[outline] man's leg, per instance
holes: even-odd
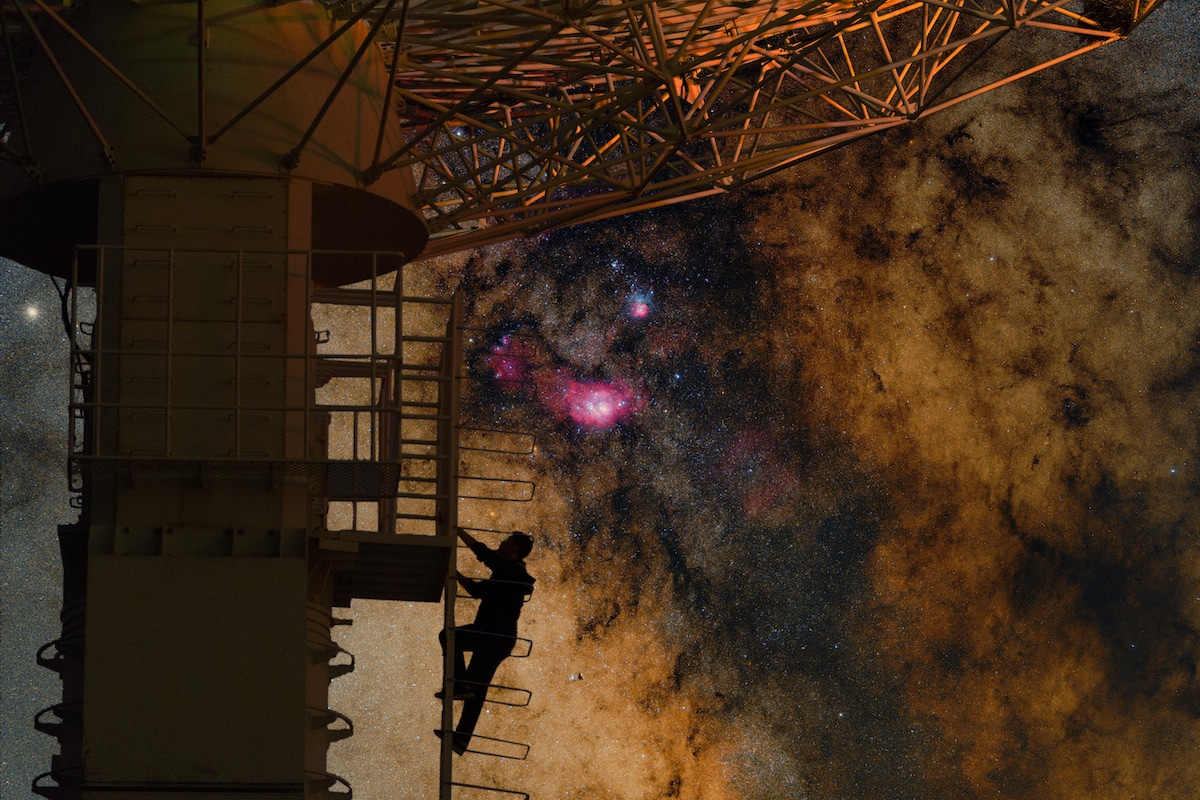
[[[481,713],[486,698],[488,686],[491,682],[498,667],[512,650],[512,643],[504,642],[498,648],[495,644],[475,649],[465,675],[465,687],[474,693],[474,697],[465,701],[456,730],[454,742],[456,746],[465,749],[468,745]]]
[[[467,670],[465,660],[464,651],[471,648],[470,633],[463,628],[455,632],[455,678],[454,695],[459,695],[471,691],[470,686],[461,682],[466,676]],[[443,629],[439,634],[439,639],[444,654],[446,645],[446,633]]]

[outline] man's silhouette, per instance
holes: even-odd
[[[512,651],[516,643],[517,623],[526,597],[532,590],[535,579],[528,574],[523,560],[532,549],[532,537],[516,531],[494,550],[477,541],[462,528],[457,528],[457,534],[491,573],[490,579],[480,580],[459,576],[459,584],[472,596],[481,600],[474,622],[455,629],[455,676],[454,699],[466,700],[454,734],[453,750],[460,754],[467,749],[487,694],[488,687],[499,665]],[[464,651],[472,651],[470,665],[465,664]],[[445,648],[445,631],[439,636]]]

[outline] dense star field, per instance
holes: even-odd
[[[531,709],[495,709],[479,732],[534,743],[529,762],[510,767],[472,756],[459,761],[462,780],[487,779],[546,798],[883,798],[1188,797],[1199,787],[1200,705],[1200,547],[1197,490],[1200,297],[1195,163],[1200,145],[1194,11],[1170,8],[1129,42],[928,121],[918,132],[868,139],[735,196],[562,233],[436,265],[441,288],[463,287],[476,336],[470,353],[475,423],[534,432],[539,500],[524,512],[541,545],[530,560],[539,581],[522,629],[536,641],[532,657],[504,665],[497,680],[535,689]],[[434,678],[437,658],[434,615],[364,604],[345,642],[366,660],[337,698],[368,731],[345,746],[336,763],[364,797],[386,797],[392,784],[433,787]],[[422,743],[387,729],[415,715]],[[425,641],[422,667],[400,654]]]
[[[528,791],[536,798],[603,800],[826,798],[1189,798],[1200,788],[1200,413],[1200,99],[1197,95],[1200,23],[1194,4],[1170,2],[1128,40],[900,131],[851,145],[737,194],[434,261],[411,272],[414,291],[463,291],[469,324],[467,415],[470,424],[530,432],[537,451],[512,474],[538,481],[533,503],[496,508],[464,504],[465,525],[531,530],[539,542],[528,562],[539,582],[521,624],[534,652],[502,666],[497,681],[534,690],[529,708],[493,708],[477,732],[533,744],[527,762],[462,757],[456,778]],[[27,290],[53,296],[41,280],[4,266],[4,395],[19,391],[4,414],[4,797],[25,797],[31,776],[48,768],[47,738],[33,732],[29,712],[6,698],[57,687],[32,664],[35,648],[55,634],[54,528],[33,513],[63,496],[52,457],[55,399],[32,383],[30,359],[62,345],[55,326],[24,314]],[[359,668],[334,684],[333,706],[355,718],[356,736],[331,748],[331,768],[351,780],[358,799],[429,796],[435,791],[439,609],[357,601],[341,637]],[[24,469],[49,468],[40,482]]]

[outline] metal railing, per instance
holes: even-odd
[[[69,434],[72,489],[85,498],[96,474],[131,477],[143,470],[159,475],[195,474],[198,480],[299,478],[309,482],[317,527],[452,536],[460,502],[529,503],[535,496],[536,482],[494,466],[496,459],[527,458],[535,452],[531,435],[462,427],[458,418],[462,363],[461,300],[404,294],[403,269],[390,278],[381,273],[403,259],[391,252],[166,249],[94,246],[76,248],[67,305],[72,360]],[[313,261],[325,255],[370,259],[370,279],[354,288],[321,289],[312,284]],[[526,744],[481,735],[473,752],[523,760],[530,748]],[[451,557],[444,596],[449,655],[452,659],[458,567]],[[457,785],[528,797],[523,792],[454,782],[450,740],[443,743],[441,786],[446,799]],[[488,684],[498,695],[485,701],[512,707],[528,706],[533,693],[518,687]],[[340,778],[307,775],[311,788],[326,793]],[[453,699],[445,700],[442,729],[453,728]],[[353,669],[353,655],[348,664],[329,664],[330,678]],[[533,641],[512,636],[523,645],[513,657],[528,657]],[[327,647],[314,657],[330,660],[338,654]]]
[[[425,528],[406,532],[431,533],[443,497],[437,492],[439,465],[452,457],[445,446],[457,384],[456,300],[405,294],[403,269],[388,277],[402,254],[384,251],[163,249],[139,247],[84,246],[76,248],[68,307],[71,359],[69,458],[72,491],[82,495],[96,469],[131,474],[142,469],[192,471],[199,477],[302,477],[328,488],[333,510],[350,527],[392,532],[409,520]],[[322,289],[311,284],[313,261],[325,257],[369,260],[367,288]],[[319,335],[311,319],[351,320],[354,336]]]

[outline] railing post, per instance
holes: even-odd
[[[455,626],[455,600],[457,593],[457,563],[456,530],[458,523],[457,493],[459,460],[459,424],[454,415],[458,408],[460,387],[458,373],[461,356],[461,340],[459,334],[462,310],[461,296],[455,294],[447,327],[447,343],[442,355],[442,379],[439,383],[439,403],[438,440],[448,458],[439,463],[439,494],[444,495],[444,515],[439,515],[437,535],[449,538],[450,550],[444,594],[444,620],[445,644],[443,668],[442,732],[439,777],[439,800],[453,800],[453,699],[455,690],[455,665],[456,661]]]
[[[389,373],[391,405],[387,412],[387,424],[384,428],[388,437],[387,446],[388,458],[397,464],[398,474],[402,472],[404,455],[402,443],[403,409],[403,310],[404,263],[396,268],[393,289],[393,319],[392,358]],[[396,533],[398,504],[395,497],[389,497],[380,503],[379,515],[380,519],[379,528],[384,531],[386,518],[386,533]]]

